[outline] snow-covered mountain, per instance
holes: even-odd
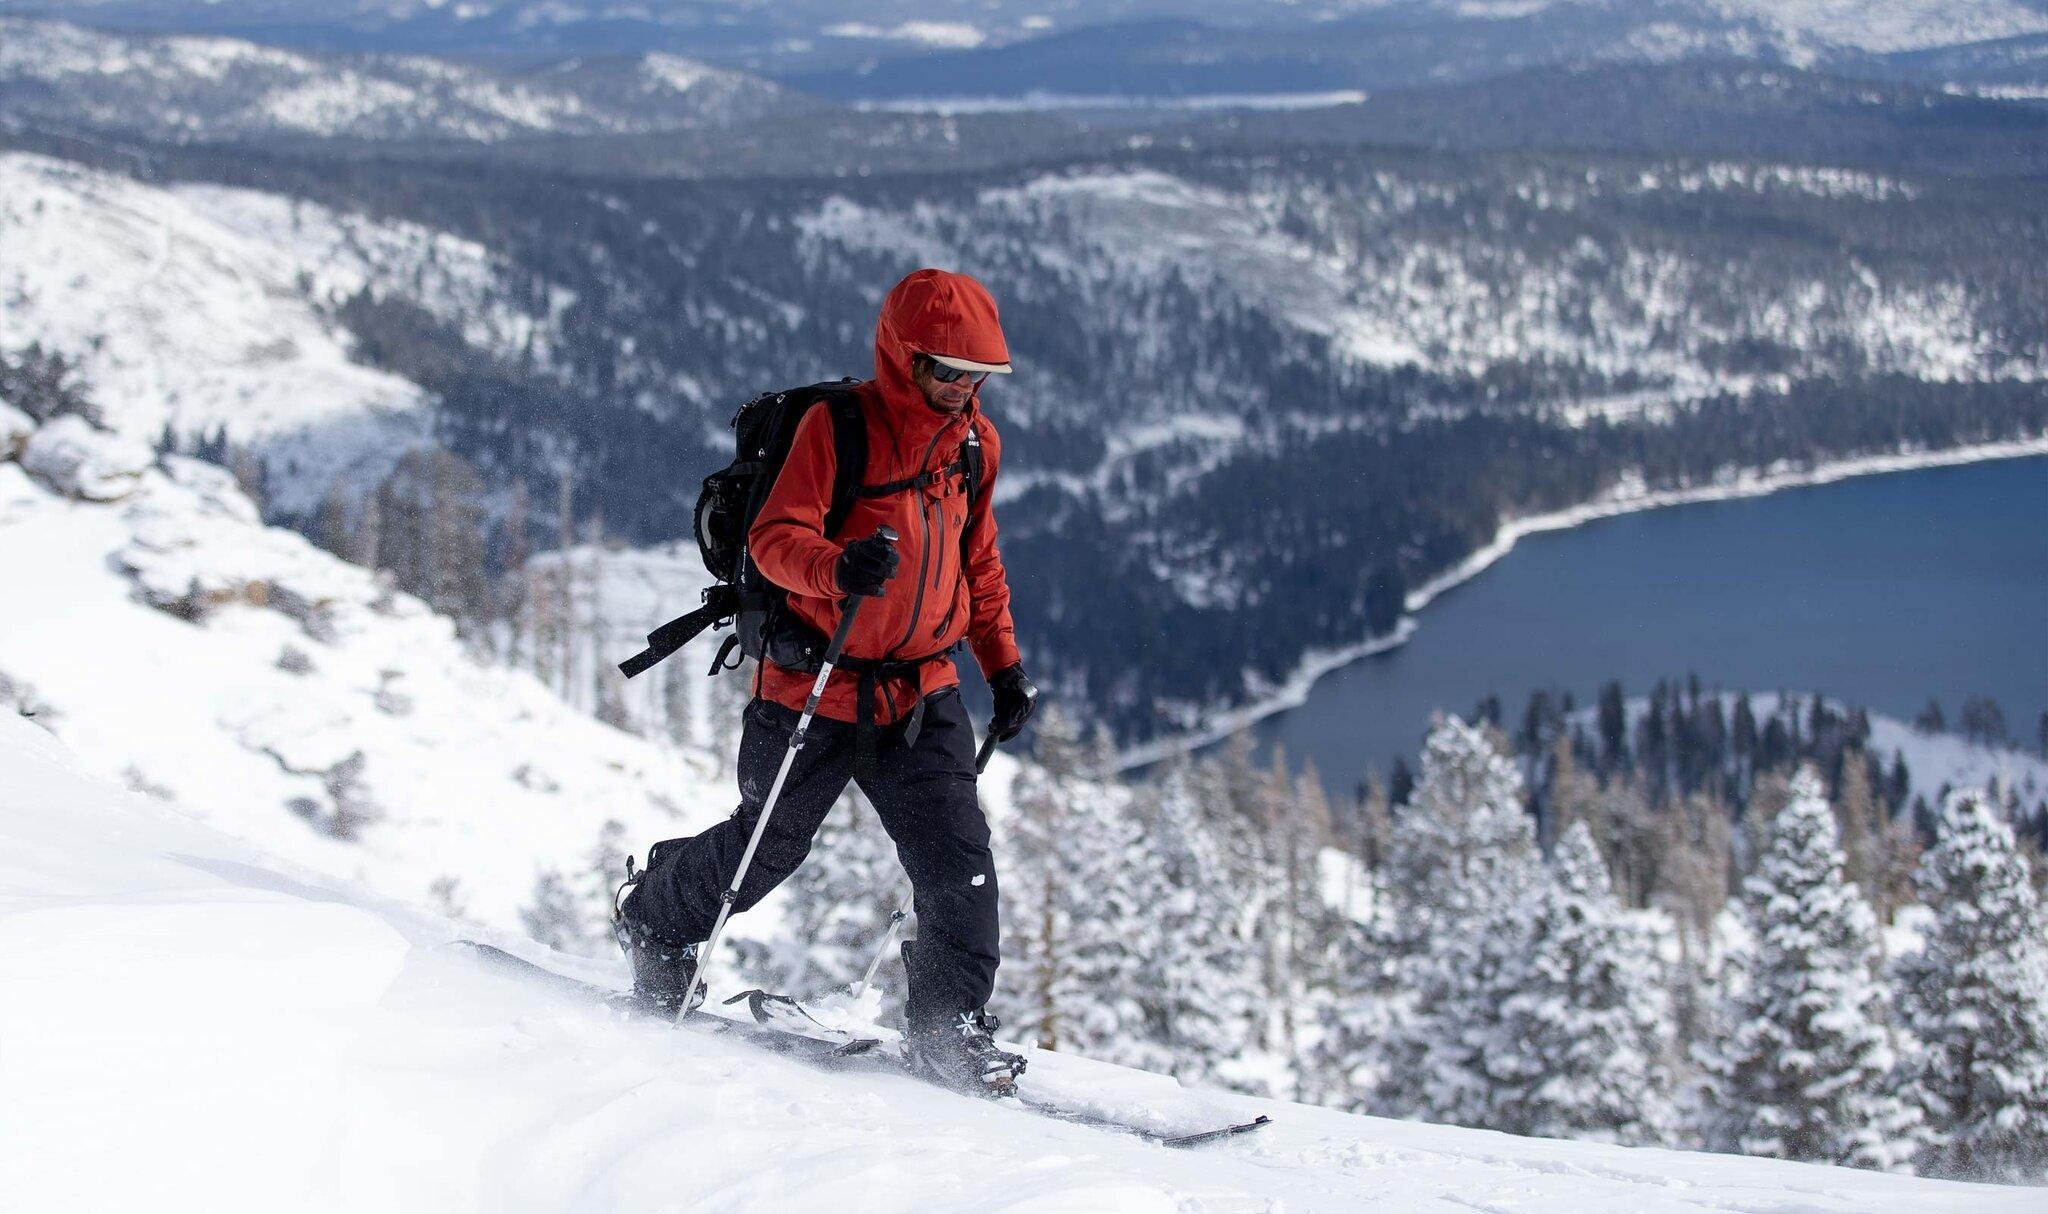
[[[1305,7],[1288,0],[1111,0],[1080,6],[1009,0],[936,7],[907,0],[797,0],[770,6],[699,0],[657,6],[554,0],[472,0],[459,4],[362,1],[317,7],[290,0],[105,0],[56,7],[46,0],[0,0],[0,12],[52,13],[113,28],[228,33],[295,47],[533,55],[669,51],[769,73],[847,97],[1020,96],[1033,92],[1174,96],[1314,91],[1478,78],[1545,65],[1717,56],[1799,65],[1882,67],[1886,59],[2048,33],[2048,10],[2035,0],[1342,0]]]
[[[358,500],[406,450],[426,441],[430,400],[416,385],[358,361],[354,339],[333,318],[334,307],[365,287],[399,293],[489,349],[530,348],[545,362],[549,320],[508,309],[498,284],[503,262],[478,244],[409,224],[382,223],[265,193],[201,186],[161,187],[37,155],[0,156],[0,350],[37,344],[73,359],[118,432],[140,441],[221,435],[237,446],[258,449],[272,463],[271,506],[282,514],[308,515],[336,485]]]
[[[1001,232],[1044,225],[1049,237],[1023,255],[1084,294],[1082,279],[1106,273],[1122,283],[1184,281],[1206,297],[1233,295],[1285,324],[1330,338],[1332,354],[1370,364],[1451,368],[1479,375],[1508,358],[1578,360],[1605,373],[1641,375],[1673,384],[1671,399],[1730,387],[1730,377],[1700,361],[1703,347],[1773,340],[1809,350],[1842,348],[1881,372],[1937,378],[2011,373],[2033,378],[2048,350],[2035,351],[2024,364],[2005,362],[1961,280],[1904,288],[1860,274],[1841,291],[1814,291],[1809,283],[1751,284],[1747,318],[1703,301],[1722,273],[1677,249],[1605,248],[1592,236],[1538,250],[1516,236],[1468,238],[1462,233],[1392,239],[1392,229],[1440,212],[1462,228],[1494,187],[1474,180],[1374,177],[1362,191],[1257,170],[1230,183],[1153,170],[1084,170],[1040,174],[1018,186],[984,189],[971,208],[953,215],[924,204],[877,210],[837,197],[797,220],[810,240],[942,264],[990,259]],[[1643,169],[1524,167],[1500,190],[1537,211],[1559,216],[1660,195],[1879,203],[1916,196],[1916,187],[1893,177],[1828,169],[1719,163],[1676,163]]]
[[[1283,0],[1105,0],[1082,11],[1025,0],[987,0],[983,3],[934,7],[905,0],[795,0],[768,14],[718,0],[695,0],[661,6],[553,0],[469,0],[457,5],[425,0],[354,0],[312,13],[296,0],[89,0],[64,6],[102,21],[182,23],[222,26],[300,28],[304,37],[325,25],[344,25],[402,40],[494,39],[522,33],[533,43],[618,36],[619,27],[682,31],[723,23],[821,39],[858,39],[952,47],[1016,41],[1050,29],[1070,29],[1093,22],[1169,17],[1250,27],[1380,16],[1486,25],[1560,11],[1645,10],[1672,29],[1684,23],[1703,29],[1747,19],[1818,45],[1887,51],[1981,41],[2048,30],[2048,13],[2027,0],[1685,0],[1645,5],[1641,0],[1335,0],[1306,11]],[[9,0],[17,11],[47,11],[53,6],[33,0]]]
[[[1481,80],[1539,68],[1717,58],[1868,74],[1887,71],[1892,57],[2048,33],[2048,11],[2026,0],[1514,0],[1495,4],[1456,0],[1359,0],[1302,11],[1289,6],[1162,4],[1081,28],[1067,21],[1037,36],[787,68],[780,77],[807,89],[842,98],[1023,98],[1038,94],[1205,98],[1416,86]]]
[[[667,53],[562,61],[511,69],[423,56],[314,54],[217,36],[120,35],[58,22],[0,18],[0,113],[46,123],[111,129],[179,140],[318,137],[360,140],[419,139],[490,142],[529,136],[632,134],[732,125],[801,107],[768,81]]]
[[[937,1091],[903,1077],[820,1073],[741,1044],[627,1020],[484,971],[445,944],[475,930],[223,834],[196,819],[209,805],[172,806],[107,784],[104,767],[8,711],[0,720],[0,1036],[0,1167],[9,1201],[25,1209],[422,1211],[698,1208],[731,1210],[1292,1211],[1482,1209],[2000,1214],[2038,1208],[2039,1190],[1966,1185],[1771,1161],[1540,1140],[1378,1119],[1180,1087],[1165,1078],[1033,1049],[1026,1079],[1042,1092],[1175,1124],[1221,1115],[1274,1117],[1261,1134],[1191,1153],[1168,1150]],[[552,966],[617,985],[620,967],[579,962],[495,935]]]

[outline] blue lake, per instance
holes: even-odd
[[[1324,676],[1304,704],[1257,725],[1260,742],[1314,763],[1332,790],[1349,789],[1369,765],[1385,771],[1395,755],[1414,756],[1432,710],[1468,713],[1484,694],[1499,694],[1511,725],[1535,688],[1567,689],[1588,705],[1604,680],[1619,679],[1630,694],[1643,694],[1659,679],[1696,672],[1708,687],[1817,691],[1909,720],[1935,696],[1954,725],[1966,697],[1990,696],[2002,706],[2012,735],[2032,742],[2048,700],[2048,458],[2030,458],[1872,476],[1753,498],[1656,510],[1525,538],[1505,559],[1426,607],[1411,642]]]

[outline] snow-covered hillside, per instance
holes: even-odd
[[[1882,175],[1813,167],[1674,162],[1643,166],[1513,166],[1498,180],[1382,170],[1363,182],[1330,183],[1258,171],[1227,183],[1160,170],[1086,168],[1040,175],[1020,186],[984,190],[966,211],[920,203],[892,210],[834,197],[798,221],[809,239],[939,264],[994,261],[1001,232],[1024,227],[1037,235],[1030,249],[1012,250],[1079,299],[1096,279],[1187,284],[1207,298],[1231,298],[1334,342],[1334,353],[1380,365],[1412,364],[1476,374],[1515,360],[1553,360],[1669,385],[1614,401],[1577,403],[1573,414],[1637,415],[1750,382],[1727,372],[1717,352],[1742,343],[1771,343],[1796,352],[1810,372],[1841,358],[1861,370],[1940,380],[2038,376],[2046,351],[2003,346],[1968,284],[1956,278],[1907,281],[1853,255],[1828,271],[1774,267],[1748,278],[1739,296],[1725,293],[1727,277],[1759,270],[1704,250],[1608,241],[1598,234],[1601,213],[1659,198],[1708,196],[1737,208],[1757,199],[1879,204],[1916,197],[1916,186]],[[1532,241],[1526,233],[1554,226],[1558,232]],[[1516,218],[1490,218],[1503,204]]]
[[[90,762],[10,711],[0,722],[0,1086],[0,1186],[11,1209],[97,1211],[720,1209],[730,1211],[1307,1211],[1414,1210],[2000,1213],[2038,1209],[2040,1191],[1959,1185],[1796,1164],[1547,1141],[1359,1117],[1243,1097],[1185,1091],[1159,1077],[1034,1050],[1026,1083],[1099,1107],[1147,1111],[1166,1124],[1266,1112],[1276,1123],[1256,1136],[1181,1153],[937,1091],[902,1077],[822,1074],[735,1043],[626,1020],[487,973],[445,945],[468,929],[225,837],[178,808],[107,785]],[[604,982],[622,981],[618,967],[579,963],[500,936],[499,941]]]
[[[699,829],[730,812],[735,794],[703,753],[661,747],[602,725],[557,698],[531,676],[481,664],[457,638],[451,623],[368,572],[316,549],[295,533],[265,526],[225,470],[178,456],[155,462],[147,447],[67,416],[0,447],[0,565],[9,575],[0,614],[0,703],[26,705],[107,775],[278,854],[399,898],[437,900],[486,924],[515,927],[543,869],[572,874],[578,892],[600,880],[590,857],[607,822],[620,822],[625,848]]]
[[[108,128],[166,138],[215,140],[266,137],[495,141],[524,136],[618,134],[722,125],[764,116],[789,105],[778,87],[757,78],[663,53],[631,59],[560,62],[532,71],[501,71],[459,60],[393,55],[338,57],[298,52],[222,37],[116,35],[64,23],[0,18],[0,109],[50,122]]]
[[[490,349],[532,345],[545,361],[548,319],[525,316],[487,302],[502,265],[477,244],[408,224],[376,222],[271,194],[201,185],[162,187],[36,155],[0,155],[0,351],[39,343],[74,359],[110,425],[131,438],[154,442],[167,426],[184,440],[221,432],[236,445],[254,447],[271,461],[272,508],[288,514],[309,514],[338,478],[358,499],[406,450],[426,440],[428,399],[414,384],[356,362],[351,338],[331,317],[331,308],[365,286],[405,296]]]

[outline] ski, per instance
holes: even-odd
[[[703,1012],[682,1020],[682,1027],[741,1039],[777,1054],[833,1069],[855,1069],[868,1062],[871,1069],[898,1070],[894,1060],[879,1052],[881,1040],[843,1035],[835,1039],[796,1033]],[[593,1002],[632,1017],[643,1017],[671,1024],[678,1022],[644,1007],[629,993],[563,975],[497,947],[476,941],[461,940],[452,947],[509,976],[541,985],[558,993]]]
[[[679,1022],[682,1027],[731,1037],[825,1069],[909,1074],[899,1043],[856,1034],[821,1023],[791,997],[753,989],[725,1000],[726,1005],[745,1003],[754,1024],[701,1010]],[[1271,1123],[1268,1116],[1193,1132],[1174,1132],[1067,1104],[1036,1091],[1025,1091],[1012,1099],[996,1101],[1028,1113],[1123,1136],[1167,1148],[1185,1149],[1249,1133]],[[497,972],[634,1016],[678,1023],[644,1008],[629,993],[564,975],[490,944],[462,939],[451,946]]]
[[[1137,1122],[1063,1105],[1037,1094],[1019,1094],[1019,1107],[1034,1114],[1069,1123],[1130,1136],[1152,1144],[1175,1149],[1185,1149],[1252,1132],[1272,1122],[1270,1116],[1260,1115],[1252,1120],[1194,1132],[1171,1132]]]

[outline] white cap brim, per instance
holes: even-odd
[[[1008,374],[1013,372],[1010,364],[990,364],[949,356],[932,354],[927,356],[939,363],[964,372],[980,372],[998,374]]]

